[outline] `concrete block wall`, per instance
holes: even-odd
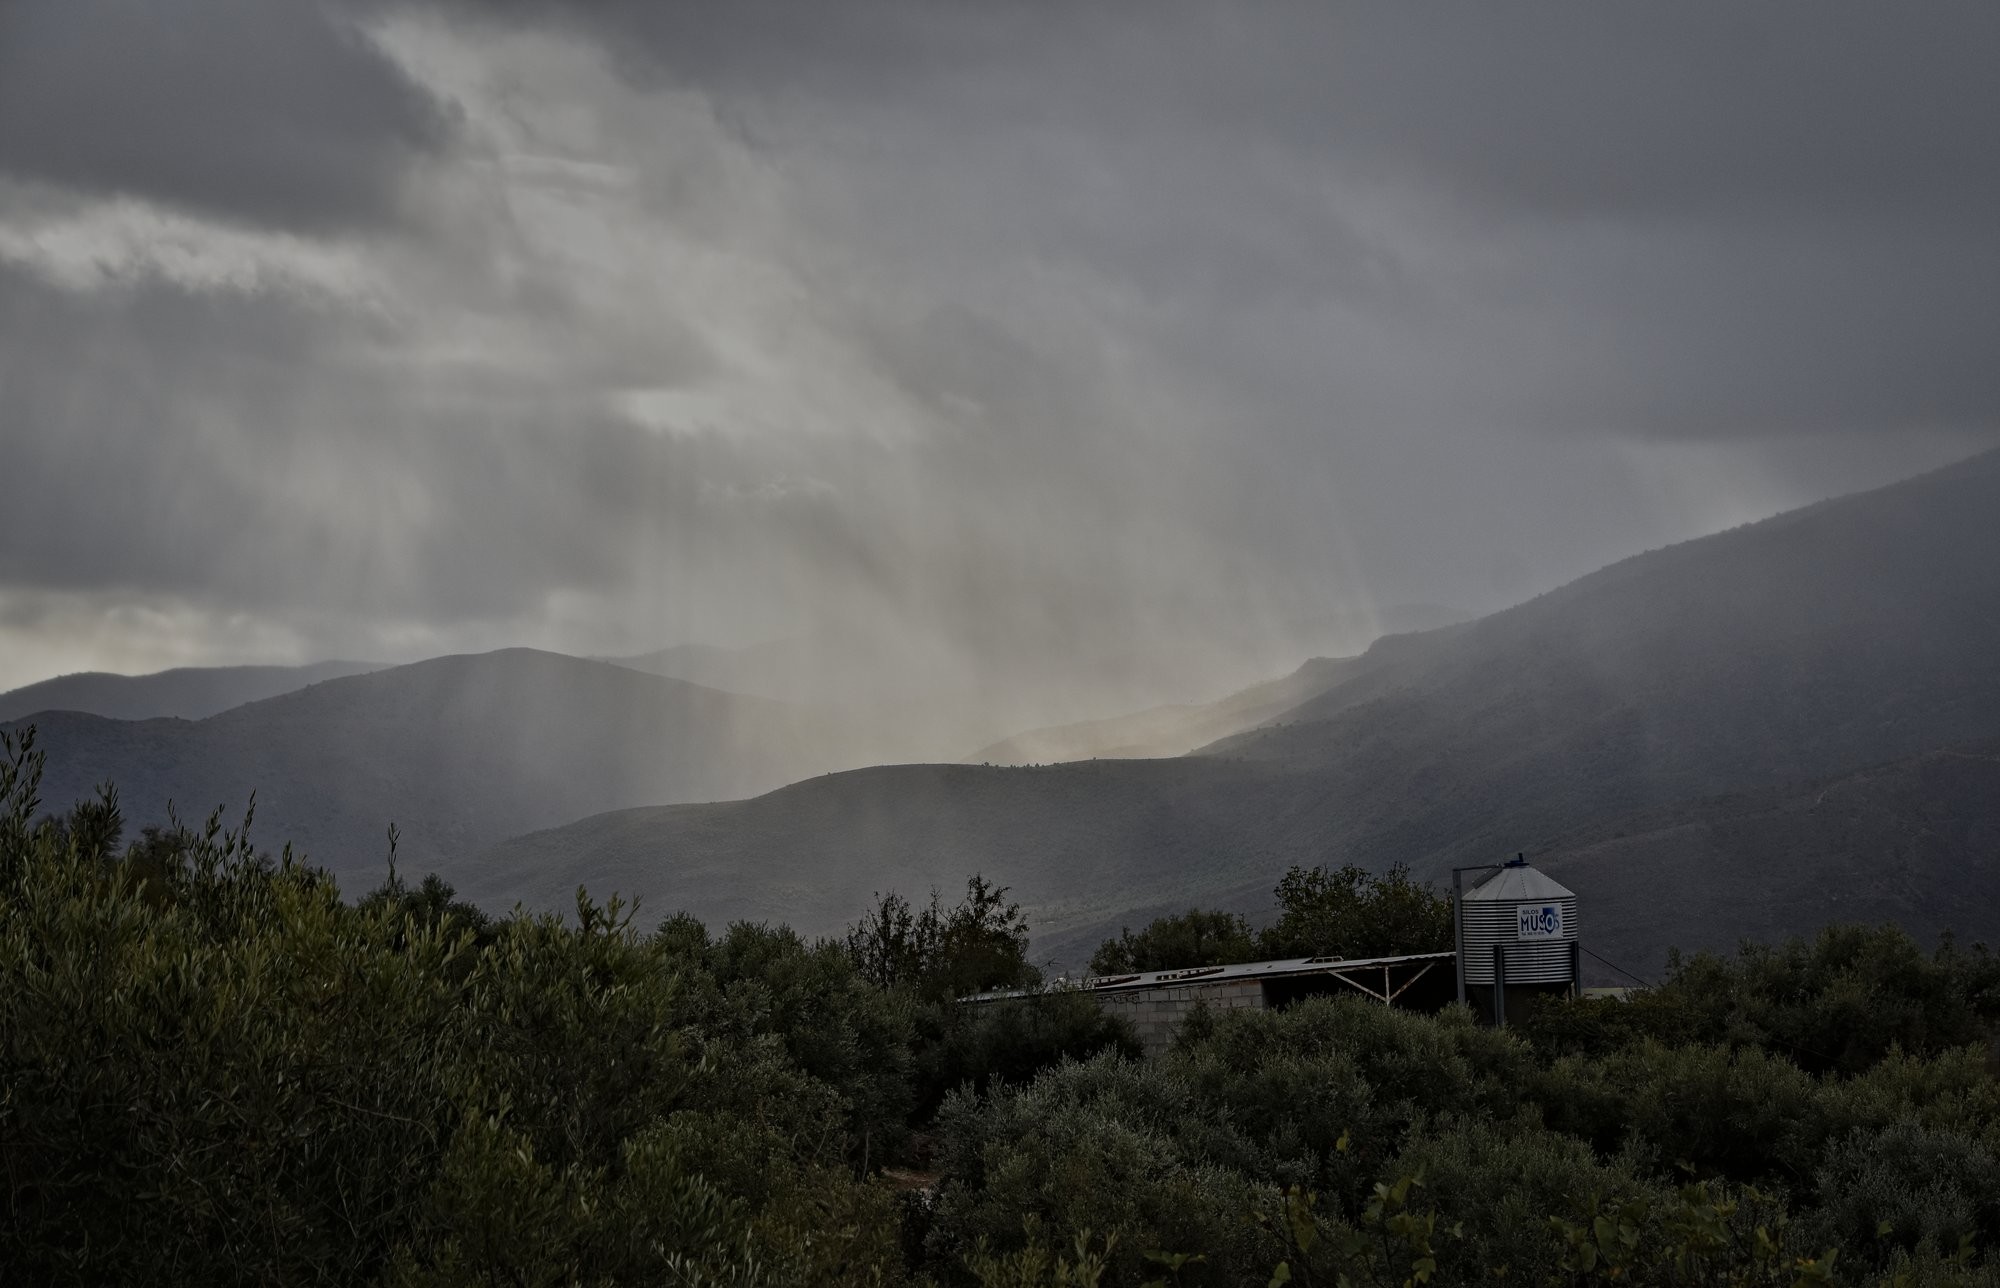
[[[1098,994],[1096,999],[1104,1012],[1127,1019],[1137,1032],[1149,1058],[1167,1051],[1180,1024],[1199,1002],[1214,1010],[1261,1009],[1264,1004],[1262,982],[1252,979],[1170,985],[1154,988]]]

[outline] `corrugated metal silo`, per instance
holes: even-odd
[[[1494,985],[1496,959],[1504,962],[1503,986],[1575,983],[1578,934],[1576,895],[1546,875],[1518,860],[1502,867],[1459,895],[1461,969],[1466,985]]]

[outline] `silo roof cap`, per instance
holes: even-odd
[[[1575,898],[1574,894],[1545,874],[1529,866],[1517,866],[1509,864],[1464,893],[1462,898],[1469,902],[1510,902]]]

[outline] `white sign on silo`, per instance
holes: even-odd
[[[1562,904],[1558,903],[1522,904],[1517,906],[1518,926],[1517,940],[1555,939],[1563,938],[1564,921]]]

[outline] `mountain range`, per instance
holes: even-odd
[[[170,799],[187,819],[258,796],[257,837],[293,841],[355,888],[380,879],[388,824],[398,825],[406,867],[435,870],[486,905],[564,908],[578,885],[713,919],[787,920],[808,934],[838,931],[879,891],[952,890],[975,870],[1012,887],[1029,911],[1045,956],[1075,966],[1106,932],[1199,902],[1264,913],[1275,878],[1291,863],[1405,864],[1426,879],[1525,850],[1579,892],[1587,944],[1629,970],[1656,971],[1667,946],[1712,947],[1809,928],[1833,916],[1999,936],[2000,803],[2000,452],[1931,474],[1634,557],[1493,616],[1382,637],[1356,657],[1323,658],[1214,702],[1168,706],[1013,735],[964,759],[962,746],[894,701],[833,693],[820,703],[730,692],[654,671],[677,669],[781,691],[778,676],[804,646],[669,650],[619,663],[517,649],[391,667],[243,668],[142,677],[70,676],[0,698],[15,728],[31,718],[50,757],[43,798],[56,807],[114,779],[136,824],[160,820]]]
[[[379,663],[328,661],[299,666],[251,666],[172,669],[138,677],[90,671],[61,676],[0,693],[0,724],[45,711],[74,711],[119,720],[139,720],[166,716],[196,721],[240,705],[300,689],[316,683],[382,669]]]
[[[844,774],[729,805],[632,811],[518,838],[452,867],[451,877],[486,900],[546,903],[582,881],[709,917],[786,918],[808,931],[836,930],[878,888],[953,887],[974,869],[1014,887],[1055,955],[1074,957],[1096,937],[1153,910],[1211,901],[1256,909],[1287,863],[1406,863],[1422,878],[1525,850],[1575,874],[1587,941],[1656,970],[1663,932],[1689,948],[1807,928],[1831,905],[1863,920],[1956,909],[1958,929],[1976,937],[2000,934],[1995,908],[1954,892],[1993,885],[2000,853],[1987,843],[1990,763],[1977,748],[2000,730],[2000,452],[1930,474],[1628,559],[1514,608],[1463,625],[1383,638],[1358,658],[1313,669],[1332,683],[1275,716],[1174,759],[1065,763],[1038,768],[891,766]],[[1946,784],[1934,808],[1964,823],[1940,831],[1911,877],[1925,889],[1899,893],[1840,847],[1898,833],[1906,814],[1883,805],[1878,833],[1786,824],[1788,803],[1823,780],[1853,783],[1873,765],[1880,780]],[[1664,811],[1680,824],[1585,843],[1591,829]],[[1731,813],[1730,797],[1769,801],[1761,831]],[[1821,898],[1803,903],[1750,893],[1814,888],[1827,876]],[[1710,870],[1734,873],[1733,885],[1702,886]]]
[[[1139,759],[1180,756],[1219,739],[1260,726],[1328,690],[1365,663],[1360,658],[1314,658],[1287,676],[1255,685],[1208,704],[1169,704],[1122,716],[1030,730],[985,747],[967,758],[972,762],[1003,765],[1027,765],[1093,759]]]
[[[439,866],[518,833],[637,802],[725,800],[750,795],[827,770],[872,762],[900,751],[892,733],[870,732],[823,710],[733,694],[603,663],[523,648],[430,660],[326,681],[195,720],[167,718],[128,721],[60,710],[31,717],[48,760],[42,798],[54,806],[85,797],[98,781],[116,782],[133,826],[162,820],[169,800],[190,821],[221,805],[231,822],[256,791],[256,837],[294,844],[341,877],[373,882],[382,871],[387,826],[398,825],[402,857],[412,865]]]

